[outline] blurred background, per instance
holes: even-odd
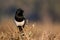
[[[60,0],[0,0],[0,40],[19,40],[20,39],[21,40],[23,38],[20,38],[20,33],[18,32],[20,32],[18,28],[15,24],[14,21],[14,17],[17,9],[20,8],[24,10],[24,15],[27,21],[27,22],[23,31],[24,31],[25,36],[28,36],[23,39],[26,40],[24,39],[35,40],[60,40]]]
[[[4,18],[10,19],[10,18],[14,19],[14,16],[17,8],[20,8],[24,10],[24,15],[26,18],[27,19],[32,22],[50,22],[50,21],[54,23],[57,22],[59,23],[60,21],[60,0],[0,0],[0,21],[4,20]]]

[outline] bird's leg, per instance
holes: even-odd
[[[23,37],[24,35],[24,34],[22,26],[18,26],[20,32]]]
[[[23,30],[21,26],[18,26],[20,32],[22,32],[22,30]]]

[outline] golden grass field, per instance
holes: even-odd
[[[42,23],[34,22],[29,23],[31,22],[29,22],[26,24],[24,29],[23,29],[25,36],[23,37],[19,36],[21,35],[13,20],[14,19],[7,19],[9,20],[5,19],[1,21],[3,22],[0,23],[0,40],[60,40],[60,25],[58,24],[53,24],[50,22],[51,23],[48,22]]]

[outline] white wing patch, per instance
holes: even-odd
[[[18,22],[15,20],[16,25],[19,26],[23,26],[25,22],[25,20],[21,21],[23,22]]]

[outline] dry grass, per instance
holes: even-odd
[[[25,36],[23,38],[19,35],[21,35],[18,29],[14,23],[15,22],[10,19],[6,20],[8,19],[4,19],[4,21],[3,19],[0,25],[0,40],[23,40],[21,39],[26,40],[60,40],[60,25],[59,24],[45,23],[40,24],[42,23],[31,23],[33,22],[26,24],[26,27],[24,28],[24,32]]]

